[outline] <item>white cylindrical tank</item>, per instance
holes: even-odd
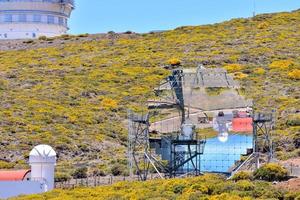
[[[36,181],[40,181],[44,183],[45,185],[45,192],[54,189],[54,174],[56,162],[56,153],[51,146],[47,145],[39,145],[35,147],[34,147],[29,156],[29,163],[31,167],[31,180]]]
[[[192,122],[187,119],[185,123],[183,125],[182,123],[181,130],[181,134],[180,139],[185,140],[192,140],[194,135],[195,126]]]

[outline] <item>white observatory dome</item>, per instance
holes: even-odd
[[[42,36],[52,37],[61,35],[67,33],[68,29],[68,21],[75,7],[74,0],[0,0],[0,39],[36,39]]]
[[[52,147],[48,145],[39,145],[35,147],[34,147],[30,153],[29,156],[29,163],[56,163],[56,153]]]
[[[51,146],[47,145],[39,145],[35,147],[34,147],[30,153],[29,156],[29,163],[31,166],[31,180],[34,181],[39,181],[43,183],[43,187],[45,192],[53,189],[54,187],[54,174],[56,162],[56,153]]]

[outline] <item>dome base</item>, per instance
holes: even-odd
[[[67,33],[67,28],[57,25],[37,24],[17,24],[1,25],[0,23],[0,39],[36,39],[40,37],[41,36],[52,37],[61,35]]]

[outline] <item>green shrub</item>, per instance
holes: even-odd
[[[72,36],[68,34],[64,34],[59,37],[64,40],[68,40],[72,38]]]
[[[183,190],[184,190],[185,186],[181,184],[176,184],[175,186],[174,184],[173,191],[175,194],[182,194]]]
[[[93,176],[106,176],[107,175],[105,171],[101,169],[94,169],[92,172]]]
[[[284,198],[286,200],[293,200],[297,199],[298,194],[300,198],[300,193],[297,193],[299,194],[292,192],[290,192],[286,194],[285,193]]]
[[[46,41],[50,42],[54,41],[55,38],[54,37],[48,38],[50,37],[46,38]]]
[[[242,171],[238,172],[235,174],[234,175],[232,179],[232,180],[236,181],[243,180],[251,180],[253,177],[251,173],[245,171]]]
[[[65,182],[71,180],[72,177],[68,174],[64,173],[56,173],[55,176],[55,182]]]
[[[47,40],[47,37],[45,36],[41,36],[37,39],[42,40]]]
[[[289,116],[286,123],[288,126],[300,126],[300,114],[295,115],[297,114],[290,116]]]
[[[88,37],[90,35],[87,33],[83,34],[79,34],[78,37]]]
[[[241,180],[237,182],[237,187],[239,190],[246,191],[250,191],[254,189],[254,184],[251,182],[247,180]]]
[[[25,44],[35,43],[34,42],[33,40],[32,40],[27,40],[22,42]]]
[[[72,177],[76,179],[83,178],[87,178],[87,171],[88,171],[87,167],[82,167],[77,169],[72,173]]]
[[[15,164],[10,162],[2,161],[0,159],[0,169],[12,169],[13,168]]]
[[[126,170],[125,166],[117,163],[115,163],[111,168],[111,173],[113,176],[117,176],[124,175],[126,174]]]
[[[256,170],[254,173],[254,178],[256,179],[268,181],[282,181],[286,179],[287,179],[288,173],[288,172],[285,168],[280,165],[273,163],[269,163]]]
[[[125,31],[124,34],[133,34],[134,32],[129,30],[127,31]]]
[[[201,193],[202,194],[208,194],[209,190],[208,187],[203,184],[195,184],[193,185],[192,185],[191,189],[195,191],[197,191]]]

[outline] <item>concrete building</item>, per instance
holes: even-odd
[[[38,145],[30,152],[29,157],[29,165],[31,166],[31,170],[27,170],[3,171],[0,170],[0,199],[3,199],[13,197],[20,195],[33,194],[46,192],[54,189],[54,173],[56,162],[56,153],[50,146],[46,145]]]
[[[51,37],[61,35],[66,33],[68,29],[68,20],[74,7],[74,0],[0,0],[0,39],[32,39],[37,38],[40,36],[44,36]]]

